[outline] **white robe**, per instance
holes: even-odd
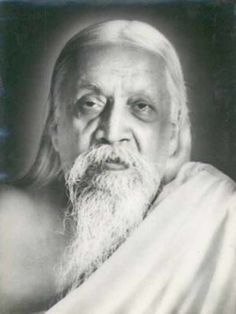
[[[183,166],[176,179],[165,188],[154,205],[153,210],[120,248],[83,284],[63,299],[46,313],[48,314],[189,314],[236,314],[236,186],[234,182],[213,167],[197,163],[189,163]]]

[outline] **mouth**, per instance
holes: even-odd
[[[129,165],[123,161],[119,158],[111,159],[113,158],[108,158],[103,164],[103,168],[104,170],[117,171],[125,170],[129,168]]]

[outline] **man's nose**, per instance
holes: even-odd
[[[130,142],[129,128],[127,124],[127,117],[124,111],[124,107],[117,103],[112,103],[114,104],[109,104],[101,116],[101,119],[98,128],[96,132],[96,139],[99,143],[106,144],[111,144],[125,142]]]

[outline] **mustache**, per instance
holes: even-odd
[[[66,178],[75,182],[76,178],[72,175],[78,175],[78,170],[83,176],[86,172],[104,170],[106,163],[114,163],[122,165],[125,168],[142,168],[146,164],[151,162],[146,161],[144,157],[140,155],[140,154],[130,150],[131,149],[116,146],[112,146],[107,144],[104,144],[100,146],[93,146],[90,150],[83,153],[78,156],[69,172],[66,174]]]
[[[126,168],[133,167],[137,166],[137,162],[130,150],[124,148],[111,146],[109,145],[104,145],[102,146],[93,148],[87,155],[88,161],[89,162],[95,163],[101,166],[106,163],[118,163],[124,165]]]

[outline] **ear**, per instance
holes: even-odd
[[[181,167],[185,162],[189,161],[190,157],[191,143],[190,124],[188,119],[186,119],[181,126],[179,123],[172,127],[172,132],[170,141],[169,152],[169,156],[166,167],[164,177],[164,182],[167,183],[174,179]]]
[[[50,126],[49,131],[52,143],[53,146],[56,152],[58,152],[59,148],[58,150],[58,134],[57,125],[55,121],[53,121],[53,122]]]
[[[170,139],[169,146],[169,150],[168,157],[170,158],[175,155],[176,152],[178,147],[179,130],[179,125],[178,127],[177,123],[172,122],[171,124]]]

